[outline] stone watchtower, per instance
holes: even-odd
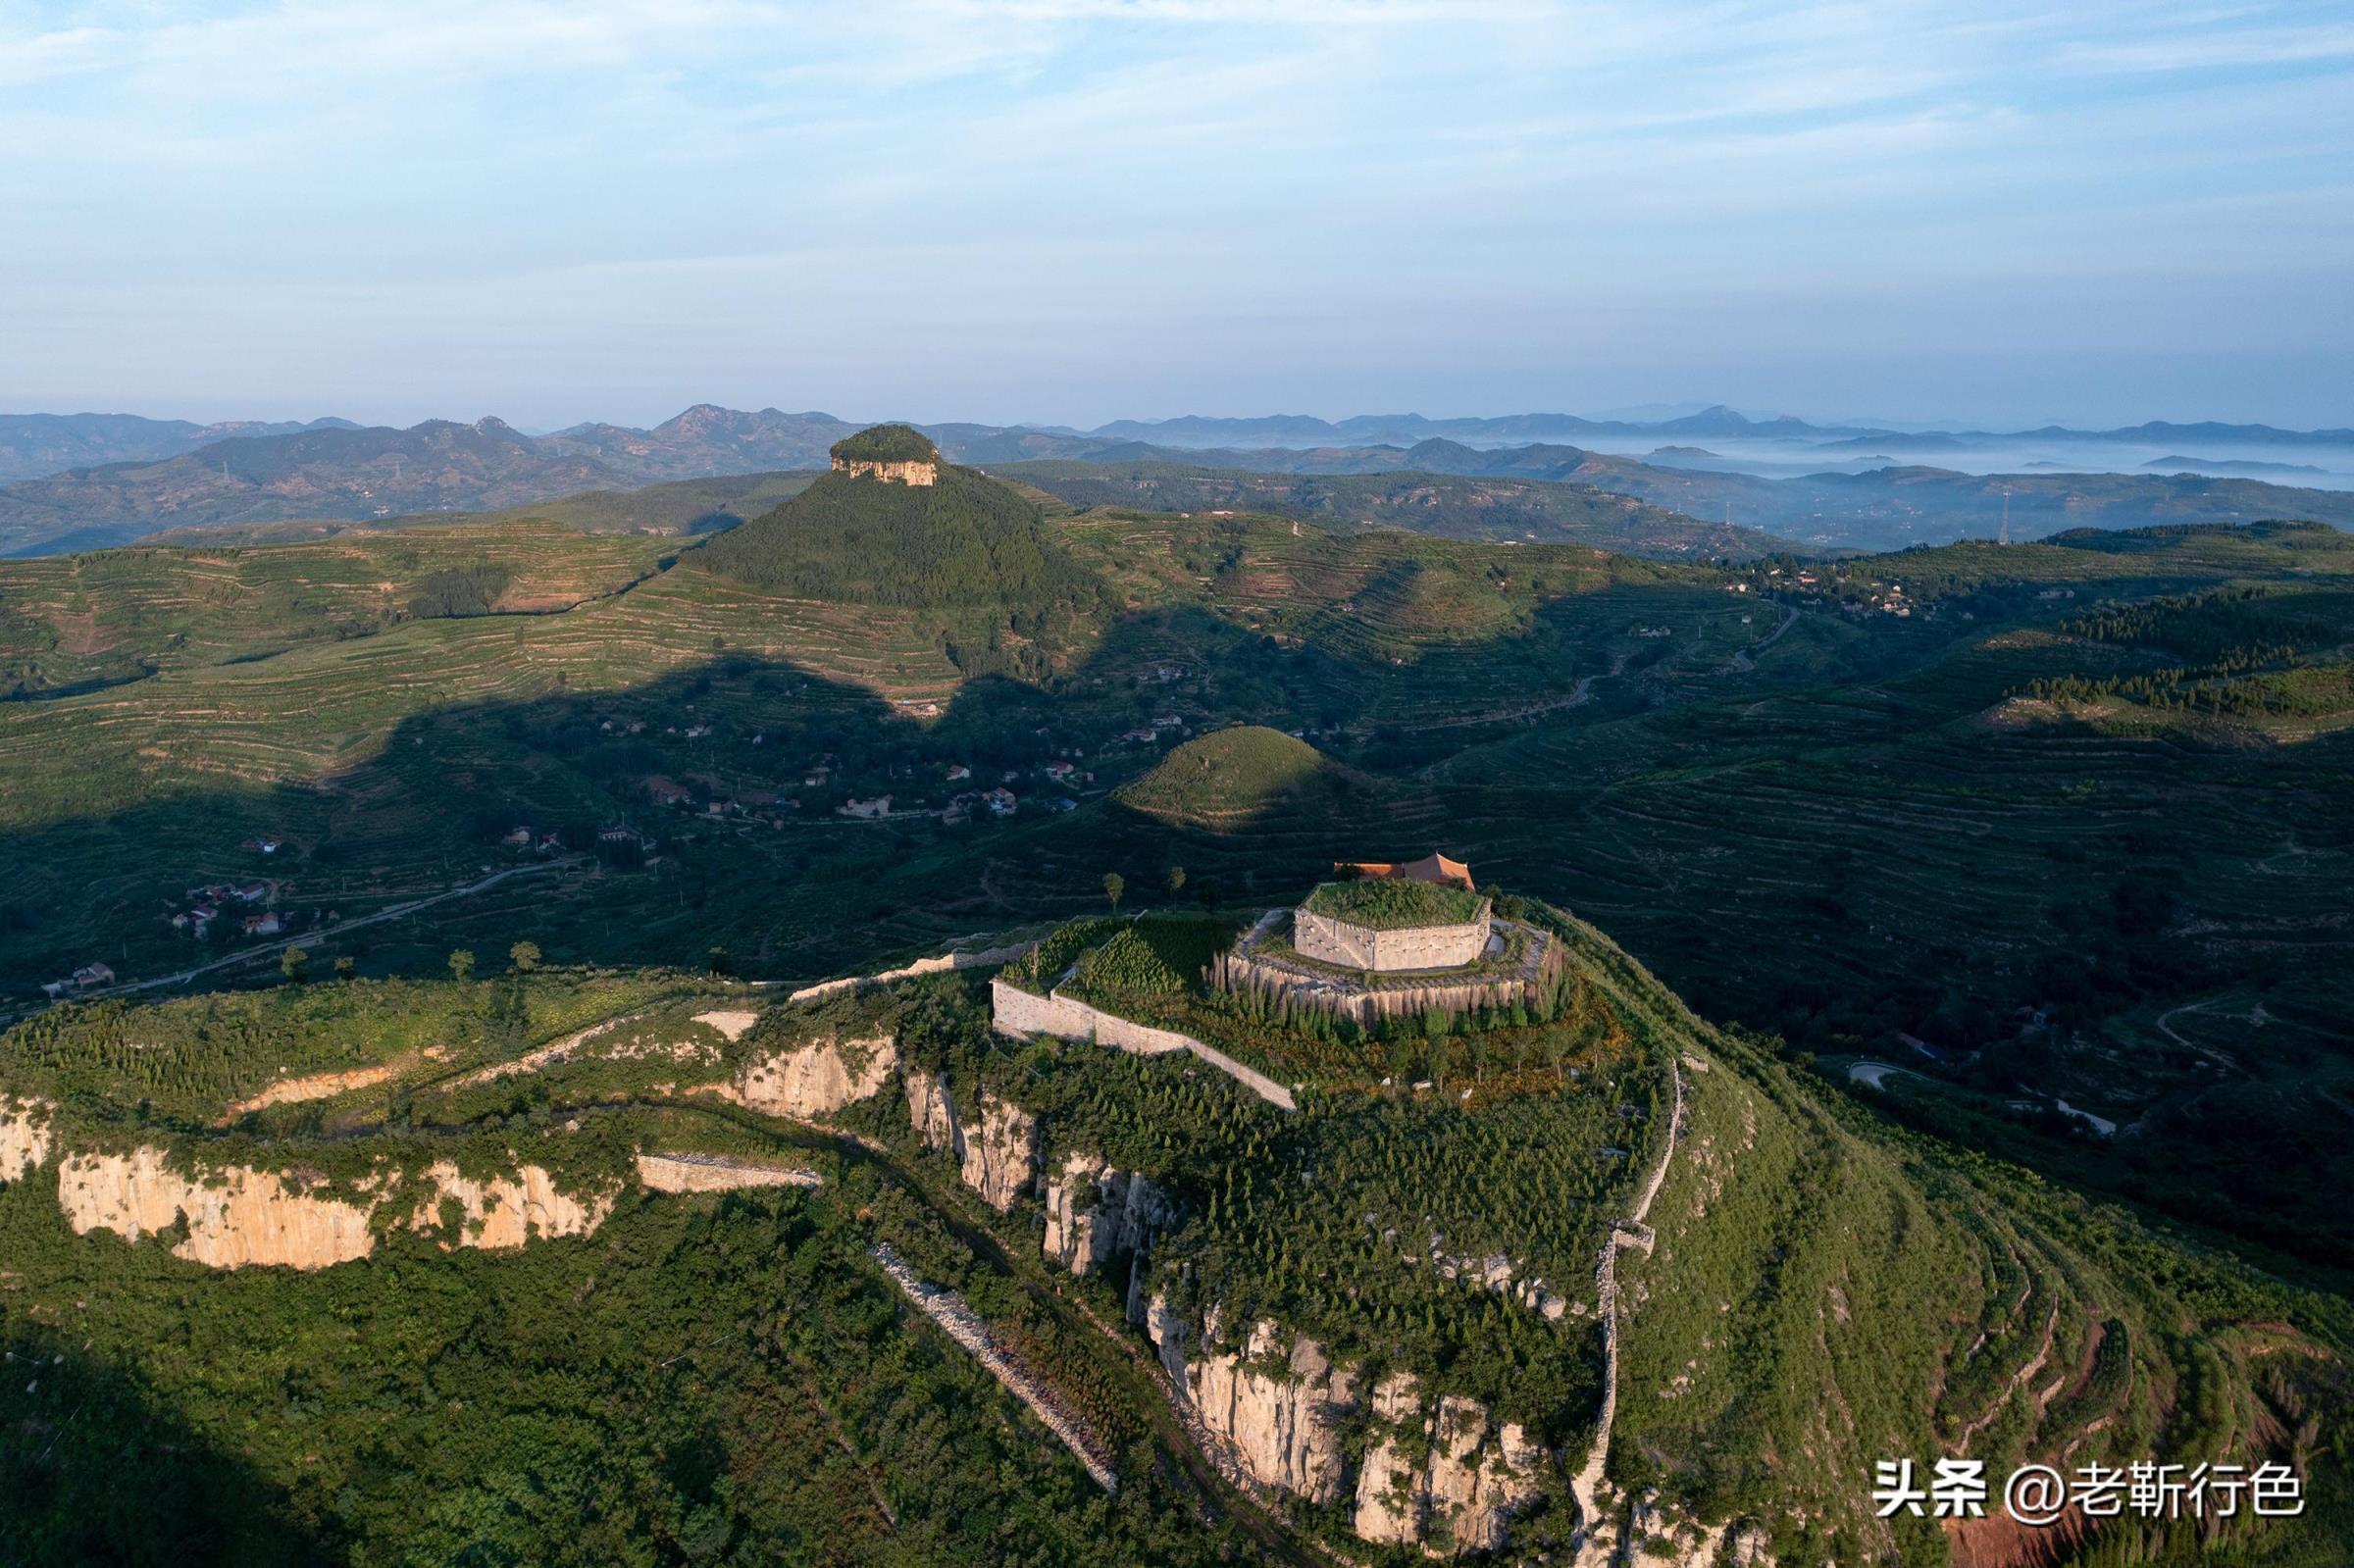
[[[885,483],[896,482],[912,486],[932,486],[938,482],[939,451],[929,439],[906,425],[877,426],[835,443],[831,448],[831,471],[856,478],[871,478]]]

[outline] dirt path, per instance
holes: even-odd
[[[1987,1410],[1964,1428],[1955,1451],[1958,1456],[1967,1456],[1973,1438],[2001,1414],[2019,1389],[2033,1379],[2047,1363],[2053,1346],[2060,1305],[2056,1300],[2050,1310],[2040,1345],[2034,1357],[2013,1375]]]
[[[1725,668],[1727,673],[1750,673],[1756,669],[1755,654],[1776,641],[1798,622],[1801,613],[1795,608],[1789,608],[1783,621],[1773,632],[1763,638],[1736,650]]]

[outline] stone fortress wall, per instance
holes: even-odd
[[[1492,934],[1492,905],[1484,901],[1475,920],[1462,924],[1377,930],[1301,908],[1294,913],[1292,944],[1303,957],[1340,967],[1385,973],[1461,968],[1482,958]]]
[[[1290,1089],[1190,1036],[1138,1023],[1060,994],[1040,997],[998,978],[992,983],[994,1029],[1015,1037],[1039,1034],[1113,1046],[1131,1053],[1150,1056],[1182,1049],[1232,1077],[1264,1099],[1288,1111],[1298,1108]]]

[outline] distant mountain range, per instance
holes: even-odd
[[[328,419],[304,422],[234,421],[205,425],[184,421],[148,419],[130,414],[0,415],[0,482],[59,473],[69,469],[130,461],[151,461],[172,457],[229,437],[283,435],[321,429],[357,429],[350,421]]]
[[[2149,423],[2098,430],[2052,426],[2021,431],[1956,430],[1911,431],[1866,425],[1817,425],[1789,416],[1756,421],[1726,406],[1716,405],[1693,414],[1656,421],[1597,420],[1566,414],[1532,413],[1486,418],[1430,419],[1415,414],[1357,416],[1332,423],[1306,415],[1236,419],[1189,415],[1157,422],[1117,421],[1084,433],[1100,438],[1133,440],[1172,446],[1410,443],[1436,437],[1475,442],[1537,441],[1598,435],[1639,435],[1802,439],[1863,449],[1897,444],[1913,451],[2009,441],[2108,441],[2161,445],[2173,449],[2205,445],[2354,445],[2354,430],[2287,430],[2265,425]]]
[[[1420,473],[1584,485],[1724,526],[1729,523],[1827,547],[1884,548],[1995,531],[2006,492],[2019,538],[2074,527],[2293,518],[2354,523],[2354,493],[2275,485],[2243,475],[2291,471],[2247,460],[2179,457],[2198,443],[2354,445],[2354,430],[2287,431],[2262,426],[2154,424],[2107,431],[2043,430],[2005,437],[1970,432],[1861,431],[1786,418],[1761,421],[1718,407],[1649,424],[1532,413],[1479,421],[1366,415],[1333,424],[1304,416],[1114,423],[1091,431],[968,424],[923,426],[951,461],[974,466],[1051,461],[1120,467],[1157,463],[1292,476]],[[21,466],[48,454],[144,452],[0,484],[0,554],[46,554],[115,545],[170,530],[299,520],[356,521],[524,505],[586,490],[619,490],[699,478],[824,468],[828,446],[862,427],[824,412],[738,411],[700,404],[647,430],[597,423],[532,437],[493,418],[465,424],[435,420],[403,430],[328,419],[295,426],[200,426],[121,416],[0,416],[0,449]],[[2172,455],[2149,467],[2198,467],[2208,473],[2085,474],[2045,470],[1991,476],[1897,464],[1890,452],[2025,437],[2155,442]],[[1739,460],[1687,448],[1658,451],[1659,463],[1541,438],[1498,446],[1507,435],[1576,430],[1677,438],[1750,436],[1805,440],[1804,457],[1889,458],[1886,466],[1777,479],[1742,472]]]

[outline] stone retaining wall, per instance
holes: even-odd
[[[917,960],[905,966],[870,975],[846,977],[820,983],[794,990],[789,994],[788,1001],[795,1003],[841,993],[864,985],[880,984],[936,973],[1004,964],[1027,953],[1038,944],[1031,941],[971,953],[957,951]]]
[[[1491,936],[1492,904],[1483,903],[1476,920],[1459,924],[1378,930],[1302,908],[1295,912],[1292,944],[1304,957],[1340,967],[1385,973],[1404,971],[1458,969],[1481,959]]]
[[[1152,1056],[1182,1049],[1225,1073],[1266,1100],[1289,1112],[1298,1108],[1290,1089],[1188,1035],[1135,1023],[1057,992],[1042,997],[999,979],[993,982],[993,1021],[997,1032],[1016,1037],[1040,1034],[1108,1045],[1136,1054]]]

